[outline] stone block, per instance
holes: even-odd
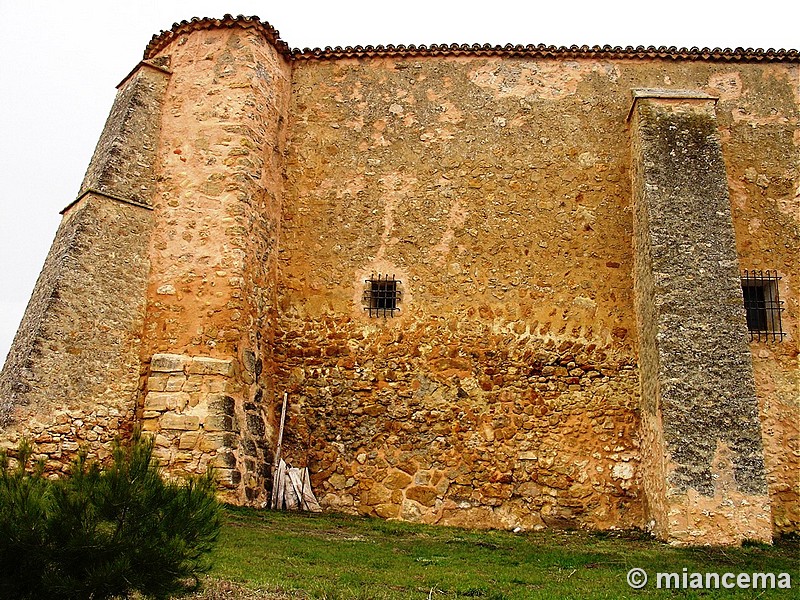
[[[188,406],[192,408],[197,407],[200,403],[206,399],[206,395],[202,392],[186,392],[189,396]]]
[[[413,480],[411,476],[404,472],[394,468],[383,481],[383,484],[386,488],[394,490],[398,489],[402,489],[408,486]]]
[[[201,435],[200,431],[187,431],[182,434],[181,435],[178,446],[179,450],[189,450],[193,449],[196,445]]]
[[[159,446],[155,446],[153,450],[153,456],[159,460],[163,464],[170,464],[172,457],[172,452],[171,448]]]
[[[400,506],[395,504],[380,504],[375,507],[375,514],[380,517],[387,519],[392,518],[396,518],[398,515],[400,510]]]
[[[142,421],[142,431],[151,432],[158,432],[161,428],[161,422],[160,418],[147,418]],[[160,416],[162,413],[156,413]]]
[[[145,398],[144,409],[152,411],[163,411],[168,410],[177,411],[181,411],[188,405],[190,397],[188,393],[184,392],[149,392]]]
[[[184,355],[170,354],[155,354],[152,356],[150,368],[151,372],[176,372],[183,371],[185,366],[191,359],[190,357]]]
[[[233,390],[232,386],[227,386],[228,380],[218,377],[211,378],[209,377],[204,377],[204,382],[209,393],[218,393],[229,392]],[[198,375],[195,377],[203,377],[203,376]]]
[[[168,409],[167,394],[163,392],[154,392],[150,391],[145,397],[144,404],[144,412],[150,414],[146,416],[153,416]]]
[[[230,448],[234,446],[236,442],[236,438],[233,434],[221,432],[207,432],[200,438],[198,445],[198,449],[203,452],[208,452],[218,450],[222,448]]]
[[[210,415],[205,418],[204,425],[204,429],[207,431],[233,431],[233,421],[232,417],[225,415]]]
[[[165,391],[166,389],[167,383],[170,377],[169,373],[155,373],[150,375],[147,380],[147,390],[152,392],[153,391]]]
[[[531,481],[527,481],[516,486],[514,493],[516,495],[526,499],[539,497],[541,494],[541,487],[536,483]]]
[[[633,478],[634,474],[634,466],[630,463],[618,463],[613,466],[612,472],[612,478],[617,479],[628,480]]]
[[[328,480],[331,486],[338,490],[346,489],[347,485],[347,479],[344,475],[338,474],[334,474]]]
[[[209,413],[216,414],[234,416],[235,402],[233,398],[224,394],[210,394],[208,398]]]
[[[247,418],[245,418],[248,430],[254,435],[260,438],[263,438],[265,434],[265,427],[263,419],[259,414],[248,413],[244,416]]]
[[[179,391],[183,388],[186,378],[184,374],[180,373],[181,374],[174,374],[170,375],[166,384],[165,390],[170,392]]]
[[[189,374],[216,375],[229,376],[233,375],[233,360],[225,360],[206,357],[193,357],[188,365],[187,371]]]
[[[235,455],[230,451],[225,451],[217,454],[213,461],[213,466],[225,469],[231,469],[236,467],[237,461]]]
[[[50,442],[54,439],[50,432],[44,432],[39,435],[35,437],[33,441],[38,444]]]
[[[241,475],[236,469],[220,468],[215,468],[214,475],[218,483],[222,486],[228,488],[235,488],[241,480]]]
[[[431,481],[431,472],[426,470],[422,470],[414,473],[414,483],[417,485],[428,485]]]
[[[203,376],[194,374],[195,375],[189,375],[187,379],[185,380],[181,389],[186,392],[197,392],[201,390],[203,382]]]
[[[407,499],[413,500],[424,506],[434,506],[438,494],[437,489],[429,486],[412,486],[406,490],[405,495]]]
[[[184,469],[186,473],[192,473],[196,471],[196,464],[197,462],[196,457],[192,451],[176,451],[173,456],[173,464],[179,464]]]
[[[390,503],[392,499],[392,491],[381,485],[372,485],[369,489],[362,497],[365,504],[370,505],[376,505]]]
[[[196,416],[172,414],[173,413],[165,413],[159,421],[162,429],[189,430],[195,430],[199,429],[200,423],[200,418]]]
[[[422,518],[423,510],[422,506],[414,501],[410,500],[405,500],[402,504],[402,514],[401,512],[402,519],[412,522],[420,522]]]

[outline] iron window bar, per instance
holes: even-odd
[[[779,299],[778,284],[781,278],[776,271],[765,270],[744,270],[741,277],[741,281],[747,325],[751,341],[781,341],[786,334],[782,330],[781,314],[783,302]]]
[[[362,298],[365,305],[364,310],[368,311],[370,317],[393,317],[395,311],[399,311],[398,304],[401,298],[401,291],[398,287],[400,280],[395,279],[395,276],[383,275],[379,273],[377,277],[373,274],[370,278],[365,280],[366,285]]]

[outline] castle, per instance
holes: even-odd
[[[643,527],[672,544],[737,544],[747,539],[765,541],[800,528],[800,468],[798,354],[800,211],[800,56],[797,51],[533,46],[401,46],[292,50],[258,17],[187,20],[152,38],[141,61],[123,81],[77,197],[67,207],[0,378],[0,445],[10,448],[28,436],[53,473],[65,469],[80,446],[103,458],[114,438],[138,425],[155,436],[157,451],[170,474],[199,473],[214,465],[225,500],[260,506],[269,498],[283,394],[289,399],[282,455],[295,466],[309,466],[316,495],[329,509],[430,523],[498,528],[585,527],[601,529]]]

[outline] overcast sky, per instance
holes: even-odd
[[[539,2],[491,0],[444,2],[429,0],[360,1],[334,0],[323,2],[308,0],[259,1],[145,0],[122,2],[106,0],[0,0],[0,99],[0,172],[4,178],[0,190],[0,363],[4,360],[59,222],[59,211],[75,198],[115,94],[115,85],[137,64],[149,39],[175,22],[195,16],[256,15],[272,24],[292,48],[379,44],[466,43],[582,45],[586,44],[788,48],[800,47],[800,1],[742,2],[706,2],[681,0],[624,2],[572,0]]]

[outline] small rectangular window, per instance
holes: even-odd
[[[765,340],[781,341],[784,335],[781,321],[782,303],[779,298],[778,289],[778,283],[780,279],[776,271],[768,271],[745,270],[741,278],[741,283],[747,324],[751,340]]]
[[[363,296],[363,300],[366,305],[363,309],[368,311],[370,317],[386,316],[393,317],[395,311],[399,311],[398,305],[401,293],[397,285],[401,282],[395,279],[394,275],[391,276],[378,274],[377,277],[373,275],[365,281],[366,285]]]

